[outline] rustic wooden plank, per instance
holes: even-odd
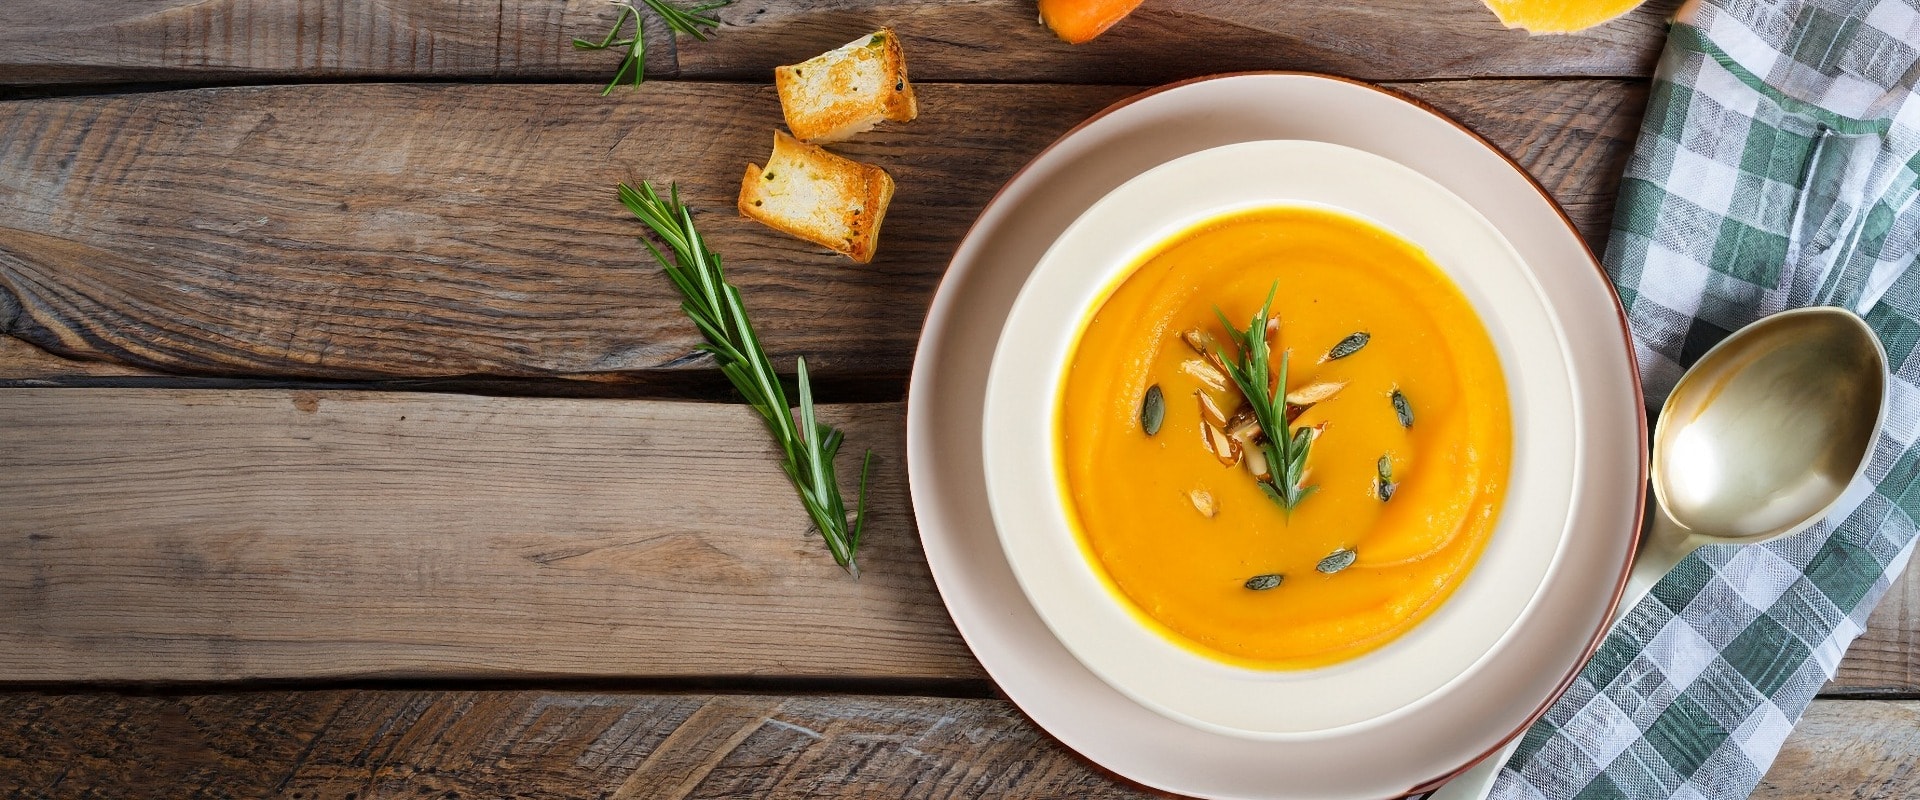
[[[345,392],[0,389],[0,555],[0,681],[187,681],[390,676],[789,676],[966,679],[983,674],[950,624],[913,535],[903,476],[901,405],[834,406],[827,415],[848,424],[850,447],[876,450],[873,522],[858,583],[842,576],[810,533],[756,421],[741,407],[707,404]],[[1920,581],[1911,570],[1898,584],[1842,666],[1835,691],[1915,694],[1913,603]]]
[[[738,281],[779,364],[803,353],[822,376],[904,376],[926,307],[956,243],[995,190],[1045,144],[1099,108],[1133,91],[1126,87],[924,85],[921,120],[864,136],[841,150],[892,170],[900,185],[874,264],[857,265],[738,217],[730,211],[742,163],[764,157],[780,112],[770,87],[661,82],[640,95],[606,100],[571,86],[343,85],[224,89],[23,101],[0,105],[0,329],[56,353],[179,373],[341,379],[710,371],[668,285],[633,241],[640,228],[611,198],[613,182],[646,178],[680,182]],[[1614,191],[1646,95],[1643,83],[1615,81],[1466,81],[1402,85],[1511,151],[1560,198],[1592,242],[1606,230]]]
[[[1920,570],[1910,565],[1888,590],[1870,616],[1866,630],[1851,645],[1835,679],[1823,690],[1826,694],[1865,696],[1897,694],[1911,695],[1920,694]]]
[[[892,169],[901,184],[877,261],[860,266],[736,216],[731,209],[743,164],[765,156],[780,110],[770,87],[661,83],[639,98],[607,100],[556,86],[334,86],[233,89],[16,103],[0,109],[0,280],[21,302],[10,331],[52,351],[184,372],[347,378],[608,373],[659,369],[710,370],[670,288],[633,238],[642,229],[612,197],[617,180],[679,181],[705,214],[704,229],[726,257],[780,363],[803,353],[821,374],[905,373],[921,315],[955,242],[994,190],[1031,154],[1092,111],[1128,93],[1125,88],[937,86],[923,88],[923,120],[844,150]]]
[[[173,697],[145,697],[105,694],[75,695],[5,694],[0,701],[6,708],[5,722],[0,724],[0,796],[29,798],[130,797],[272,797],[287,772],[357,694],[350,692],[316,693],[285,692]],[[390,702],[397,697],[361,695],[367,699]]]
[[[802,0],[744,0],[719,13],[726,24],[710,43],[652,37],[650,71],[670,75],[676,50],[684,77],[769,80],[772,66],[801,60],[885,24],[906,36],[912,72],[922,80],[1155,83],[1227,71],[1281,69],[1329,72],[1376,80],[1531,76],[1644,77],[1650,74],[1676,0],[1658,0],[1618,21],[1575,35],[1537,37],[1506,29],[1476,0],[1377,0],[1362,4],[1323,0],[1276,3],[1253,0],[1153,0],[1107,35],[1086,46],[1066,46],[1035,22],[1034,0],[855,0],[827,4]],[[14,0],[0,6],[0,84],[176,80],[288,80],[315,77],[504,77],[604,81],[614,68],[606,53],[575,53],[568,39],[600,36],[615,14],[607,4],[585,0],[557,3],[538,0],[337,0],[321,3],[262,0],[165,0],[136,4],[106,0]]]
[[[1752,800],[1827,800],[1842,797],[1864,800],[1912,798],[1920,795],[1920,770],[1913,769],[1915,754],[1920,752],[1920,701],[1817,700],[1785,743],[1775,763],[1752,795]]]
[[[1082,46],[1066,45],[1036,23],[1033,0],[958,3],[950,0],[857,0],[825,4],[798,0],[742,0],[720,13],[732,25],[711,43],[683,43],[677,54],[682,77],[766,80],[773,66],[800,61],[883,23],[901,32],[913,75],[938,80],[1159,83],[1224,72],[1278,70],[1325,72],[1372,80],[1508,77],[1646,77],[1651,75],[1677,0],[1657,0],[1614,22],[1571,36],[1534,36],[1504,28],[1478,0],[1377,0],[1363,4],[1330,0],[1150,0],[1102,37]]]
[[[826,415],[849,432],[848,472],[861,447],[876,450],[871,519],[858,582],[838,570],[812,533],[758,421],[745,406],[373,393],[19,389],[0,391],[0,615],[0,681],[180,681],[357,676],[770,676],[966,678],[982,674],[944,613],[912,530],[905,492],[902,409],[897,405],[827,407]]]
[[[604,52],[580,52],[570,46],[571,37],[599,40],[619,14],[611,4],[586,0],[329,0],[322,2],[271,0],[155,0],[137,3],[108,0],[12,0],[0,5],[0,84],[33,85],[119,81],[288,80],[335,77],[448,78],[537,78],[610,79],[619,58]],[[651,22],[648,74],[665,78],[673,73],[673,47],[662,26]]]
[[[1046,736],[1003,700],[899,697],[357,690],[169,696],[4,694],[0,700],[0,792],[11,796],[108,797],[159,791],[170,797],[278,795],[312,800],[359,797],[675,798],[996,797],[1144,798],[1158,796],[1106,775]],[[1911,756],[1920,748],[1920,702],[1816,700],[1754,796],[1758,800],[1908,798],[1920,791]]]
[[[36,381],[52,383],[75,379],[144,377],[156,376],[162,374],[114,362],[70,359],[54,355],[21,339],[0,335],[0,380]]]

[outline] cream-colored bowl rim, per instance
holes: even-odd
[[[1573,399],[1564,342],[1526,265],[1486,219],[1440,185],[1393,161],[1352,148],[1314,141],[1256,141],[1210,149],[1166,163],[1127,182],[1087,210],[1047,251],[1021,291],[1000,335],[986,391],[983,438],[989,499],[1000,542],[1024,593],[1058,639],[1087,667],[1125,695],[1169,717],[1222,734],[1264,739],[1304,738],[1348,726],[1388,724],[1465,673],[1510,630],[1544,582],[1568,528],[1580,412]],[[1166,239],[1210,218],[1249,208],[1307,204],[1361,217],[1421,247],[1463,291],[1490,332],[1506,376],[1515,433],[1509,491],[1493,535],[1476,568],[1443,606],[1406,635],[1354,660],[1313,670],[1265,671],[1227,665],[1173,644],[1150,628],[1108,586],[1082,546],[1058,482],[1058,397],[1082,323],[1126,274]]]

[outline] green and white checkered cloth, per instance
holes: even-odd
[[[1858,506],[1803,533],[1764,545],[1707,547],[1684,560],[1609,636],[1566,695],[1526,734],[1492,794],[1506,800],[1645,798],[1736,800],[1748,795],[1912,551],[1920,512],[1920,354],[1920,270],[1911,269],[1920,240],[1920,0],[1704,0],[1681,9],[1659,66],[1639,142],[1626,172],[1605,264],[1628,311],[1650,409],[1659,405],[1689,363],[1735,328],[1785,308],[1824,303],[1854,309],[1879,333],[1895,373],[1887,421],[1867,468],[1878,488]]]

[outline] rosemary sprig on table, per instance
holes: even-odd
[[[664,201],[648,182],[636,190],[623,183],[618,186],[620,201],[674,252],[671,262],[652,241],[641,239],[683,297],[682,308],[707,339],[698,349],[711,355],[730,382],[762,416],[772,437],[781,448],[782,466],[836,562],[858,578],[857,556],[867,511],[866,498],[872,451],[863,459],[858,506],[850,526],[833,462],[845,437],[840,430],[816,420],[809,375],[804,358],[797,360],[798,423],[781,383],[751,324],[737,288],[726,282],[720,256],[708,249],[674,186]]]
[[[1272,301],[1277,289],[1276,283],[1262,307],[1252,318],[1247,331],[1238,330],[1216,307],[1216,313],[1238,350],[1237,358],[1229,359],[1225,353],[1216,353],[1250,406],[1265,440],[1263,446],[1270,469],[1270,477],[1256,482],[1268,496],[1289,512],[1303,500],[1317,490],[1318,486],[1303,486],[1306,462],[1315,432],[1309,427],[1289,428],[1285,398],[1290,353],[1283,352],[1277,380],[1270,373],[1270,346],[1266,338]]]
[[[624,48],[626,52],[613,79],[600,93],[605,97],[631,72],[633,88],[638,88],[644,81],[644,59],[645,51],[644,22],[637,7],[625,2],[617,2],[622,11],[604,38],[598,42],[574,38],[571,45],[578,50],[603,50]],[[689,35],[700,41],[706,41],[709,33],[720,25],[720,20],[706,12],[730,5],[734,0],[715,0],[682,10],[667,0],[642,0],[646,5],[657,14],[671,31]],[[634,35],[630,38],[616,40],[630,18],[634,23]]]

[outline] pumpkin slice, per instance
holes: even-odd
[[[1038,4],[1041,22],[1060,38],[1071,44],[1079,44],[1092,40],[1132,12],[1143,0],[1039,0]]]
[[[1524,29],[1532,34],[1549,34],[1572,33],[1591,28],[1622,16],[1641,5],[1644,0],[1482,0],[1508,28]]]

